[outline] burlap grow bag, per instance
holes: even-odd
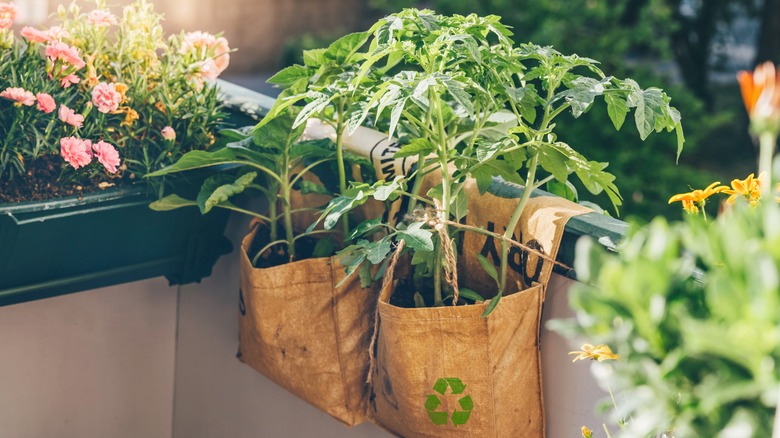
[[[494,311],[486,319],[481,316],[487,304],[430,308],[400,308],[389,303],[395,283],[387,281],[382,289],[378,306],[379,324],[371,406],[372,420],[392,432],[405,437],[463,436],[474,437],[544,437],[545,425],[539,345],[541,311],[546,287],[554,264],[531,253],[518,258],[514,276],[520,282],[531,277],[534,283],[504,297]],[[557,198],[532,198],[522,218],[518,232],[524,243],[538,249],[554,260],[567,218],[589,210]],[[501,199],[488,194],[471,205],[467,223],[484,227],[490,222],[502,232],[509,216],[503,215],[516,200]],[[470,287],[495,290],[492,280],[477,286],[482,276],[474,255],[483,251],[487,239],[483,236],[471,236],[465,242],[458,270]]]
[[[335,257],[304,260],[271,268],[257,269],[252,266],[248,253],[257,232],[256,227],[244,239],[241,246],[241,280],[242,302],[240,318],[240,338],[238,358],[289,391],[348,425],[357,425],[365,420],[367,401],[368,348],[377,299],[376,294],[369,289],[361,289],[357,275],[340,287],[335,287],[344,277],[344,269]]]

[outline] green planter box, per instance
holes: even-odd
[[[24,302],[165,275],[171,284],[184,284],[198,281],[209,275],[219,257],[232,251],[232,244],[223,234],[229,215],[228,211],[216,210],[204,216],[195,208],[161,212],[151,211],[148,206],[155,198],[146,195],[143,186],[108,190],[75,198],[17,204],[0,204],[0,306]],[[237,85],[219,80],[220,99],[229,115],[228,120],[231,126],[253,125],[273,103],[273,98],[259,95]]]
[[[232,250],[231,242],[223,234],[230,212],[218,211],[204,216],[195,208],[164,212],[151,211],[148,206],[152,200],[141,187],[115,189],[74,198],[0,206],[0,306],[23,302],[163,275],[174,285],[195,282],[209,275],[218,258]]]

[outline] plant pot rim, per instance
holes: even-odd
[[[62,209],[103,202],[113,201],[119,199],[140,196],[145,198],[146,187],[143,184],[133,183],[132,184],[119,187],[114,187],[84,194],[60,198],[53,198],[48,200],[28,201],[17,203],[0,204],[0,213],[8,215],[27,213],[32,213],[50,210]]]

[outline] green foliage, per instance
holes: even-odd
[[[176,195],[170,195],[152,204],[152,208],[158,210],[169,210],[174,208],[197,205],[204,214],[216,207],[240,212],[256,217],[269,225],[271,232],[271,242],[285,244],[291,261],[296,259],[295,245],[296,237],[292,224],[292,215],[303,210],[292,208],[292,194],[295,189],[305,193],[330,193],[322,187],[304,179],[305,175],[318,166],[333,160],[334,154],[327,141],[299,141],[304,129],[303,125],[294,126],[297,114],[293,111],[287,110],[251,132],[228,131],[224,133],[233,140],[223,148],[215,151],[190,151],[174,164],[148,175],[154,177],[201,168],[216,168],[218,172],[204,181],[196,201],[187,201]],[[266,199],[271,211],[266,215],[242,209],[233,204],[230,199],[248,189],[259,191]],[[324,253],[334,249],[327,243],[321,243],[315,248],[317,253]],[[279,220],[283,221],[284,239],[279,242],[278,238]],[[259,181],[259,174],[264,177]]]
[[[96,142],[103,140],[117,147],[123,164],[116,177],[139,177],[173,163],[189,150],[207,148],[212,145],[223,116],[214,83],[205,83],[201,65],[217,60],[223,69],[226,65],[226,45],[218,47],[187,48],[184,34],[173,36],[166,41],[161,26],[162,16],[155,12],[151,4],[140,0],[126,7],[117,26],[94,26],[75,3],[58,11],[59,24],[68,34],[57,39],[75,48],[86,65],[82,68],[69,67],[60,61],[53,63],[44,55],[44,44],[19,39],[14,42],[10,29],[0,33],[11,38],[10,46],[0,49],[0,91],[10,87],[24,88],[34,94],[46,93],[52,96],[58,107],[65,105],[86,118],[80,129],[58,120],[58,112],[45,113],[34,106],[17,105],[0,98],[0,182],[24,175],[26,165],[42,156],[60,154],[60,138],[74,136]],[[128,87],[117,110],[105,114],[93,108],[91,91],[100,81]],[[103,172],[99,165],[77,171],[65,167],[64,176],[84,180]],[[171,126],[176,135],[176,140],[166,140],[161,132],[165,126]],[[63,77],[71,73],[80,81],[65,88],[62,84]],[[215,67],[208,75],[215,76],[222,69]],[[103,2],[97,2],[98,8],[106,7]],[[66,68],[59,73],[55,69]]]
[[[780,355],[780,209],[771,201],[756,208],[739,205],[709,223],[696,216],[689,216],[684,223],[668,224],[664,219],[656,219],[647,228],[636,231],[622,244],[617,254],[610,254],[586,239],[577,245],[576,270],[583,283],[572,288],[571,302],[577,313],[577,319],[564,326],[568,334],[595,344],[608,344],[621,358],[609,363],[613,373],[608,379],[618,398],[631,403],[619,403],[618,418],[630,418],[623,436],[652,436],[672,429],[677,437],[733,436],[723,430],[741,430],[740,436],[770,437],[780,386],[780,374],[776,365]]]
[[[569,187],[569,177],[574,176],[592,194],[605,193],[616,208],[622,201],[612,175],[605,171],[607,163],[589,160],[557,137],[555,118],[568,111],[575,119],[588,112],[604,95],[615,127],[620,129],[627,114],[633,110],[635,126],[643,140],[654,132],[677,130],[679,152],[684,141],[679,112],[670,105],[670,98],[659,88],[641,89],[635,81],[606,76],[594,60],[576,55],[564,55],[554,49],[531,44],[514,45],[510,39],[512,32],[495,16],[442,16],[428,10],[407,9],[380,20],[369,30],[372,38],[365,54],[347,53],[359,57],[358,74],[351,81],[361,99],[355,106],[363,112],[350,126],[352,130],[372,115],[377,125],[386,126],[388,136],[403,135],[407,140],[395,157],[417,157],[417,177],[409,192],[409,213],[419,216],[414,210],[420,201],[441,209],[437,221],[461,220],[468,210],[468,200],[462,189],[468,178],[474,178],[481,192],[485,192],[495,176],[526,185],[527,189],[503,236],[510,239],[532,190],[552,180],[564,187]],[[431,270],[425,263],[426,271],[433,274],[434,304],[441,304],[443,257],[439,239],[438,243],[426,250],[434,253]],[[347,198],[334,200],[326,211],[325,227],[330,227],[338,215],[354,207],[359,199],[351,193]],[[502,245],[500,272],[496,273],[499,298],[506,282],[508,245],[505,241]],[[426,193],[420,193],[421,177],[432,171],[440,172],[443,182]],[[312,96],[308,107],[328,104],[325,97]],[[288,83],[295,72],[290,70],[281,77]],[[362,35],[354,38],[362,44],[364,40]],[[423,224],[415,217],[414,224]]]
[[[685,117],[687,129],[686,153],[680,159],[680,167],[676,166],[668,152],[675,139],[669,136],[649,137],[643,145],[636,141],[636,130],[632,125],[621,129],[626,109],[608,93],[603,95],[608,107],[593,106],[587,120],[576,120],[568,114],[562,114],[555,130],[560,140],[577,146],[576,150],[599,162],[608,162],[617,185],[625,195],[621,215],[645,222],[658,213],[677,218],[677,210],[666,206],[669,194],[718,179],[711,172],[726,153],[729,159],[742,161],[743,150],[732,145],[748,143],[742,134],[744,127],[734,111],[738,106],[722,108],[715,112],[712,105],[705,105],[697,94],[699,90],[679,85],[673,73],[675,47],[679,53],[681,42],[675,38],[687,39],[692,44],[704,37],[694,25],[707,26],[706,19],[727,20],[747,2],[740,0],[721,2],[696,2],[692,7],[699,16],[704,3],[717,3],[724,15],[720,17],[690,17],[675,13],[680,6],[680,1],[658,0],[617,2],[604,0],[554,0],[539,2],[520,0],[488,0],[477,2],[461,0],[433,0],[423,4],[443,14],[496,14],[516,34],[511,37],[518,43],[532,41],[543,46],[550,45],[566,52],[585,54],[600,61],[600,68],[619,77],[630,76],[641,84],[649,84],[661,87],[675,97],[675,105]],[[394,13],[405,7],[412,7],[424,3],[416,0],[395,1],[369,0],[370,6],[383,12]],[[581,199],[599,203],[610,202],[605,195],[593,195],[582,189]],[[709,70],[712,66],[705,62],[690,66]],[[716,104],[724,99],[724,92],[714,94]],[[621,132],[611,129],[606,122],[607,116]]]

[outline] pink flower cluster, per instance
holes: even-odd
[[[80,56],[77,49],[53,37],[52,28],[47,33],[48,43],[44,51],[50,62],[49,76],[52,77],[57,65],[59,65],[60,71],[59,77],[62,88],[67,88],[72,84],[80,83],[80,79],[73,73],[87,65]],[[44,37],[41,35],[29,33],[30,37],[39,39]]]
[[[175,141],[176,137],[176,133],[172,127],[170,126],[166,126],[161,130],[161,134],[164,139],[168,141]]]
[[[108,113],[117,110],[122,101],[122,94],[116,90],[116,85],[113,83],[100,82],[92,89],[92,102],[98,109],[101,113]]]
[[[17,102],[21,105],[31,106],[37,102],[37,108],[41,111],[47,114],[53,112],[56,108],[56,103],[51,95],[44,93],[39,93],[33,96],[33,93],[22,88],[14,87],[10,87],[1,92],[0,93],[0,97]]]
[[[46,30],[40,30],[30,27],[24,27],[20,32],[22,36],[30,42],[41,43],[47,43],[51,41],[61,41],[66,38],[70,37],[67,31],[58,26],[54,26]]]
[[[76,137],[65,137],[60,140],[61,151],[60,152],[63,159],[75,169],[87,166],[91,163],[93,157],[97,159],[109,173],[116,173],[120,163],[119,153],[113,145],[101,140],[94,144],[89,140],[80,139]]]
[[[110,11],[102,9],[95,9],[89,13],[87,19],[92,26],[101,27],[108,27],[112,25],[117,25],[117,19]]]
[[[36,93],[37,104],[37,108],[47,114],[53,112],[56,108],[56,103],[51,95],[44,93]]]
[[[0,97],[17,102],[23,105],[28,106],[32,106],[35,102],[36,98],[32,93],[22,88],[13,87],[9,87],[0,93]]]
[[[76,68],[77,70],[83,68],[86,64],[81,58],[77,49],[61,41],[55,40],[50,40],[45,50],[46,56],[53,62],[60,60]]]
[[[198,65],[201,76],[208,79],[215,79],[228,67],[230,59],[230,49],[227,40],[223,37],[217,37],[211,34],[200,31],[186,33],[183,38],[181,50],[182,53],[193,53],[198,58],[206,58]]]
[[[18,13],[18,8],[13,1],[9,3],[0,3],[0,30],[10,29],[14,21],[17,17]]]
[[[84,116],[80,114],[76,114],[75,111],[62,104],[60,107],[58,114],[60,120],[74,127],[79,128],[83,126]]]

